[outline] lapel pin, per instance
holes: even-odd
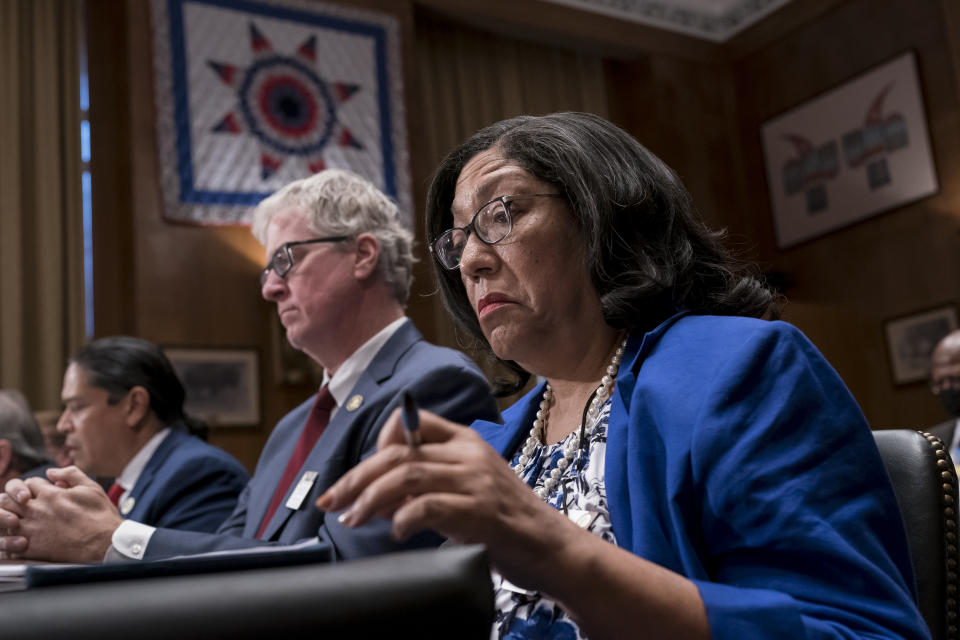
[[[135,498],[129,497],[124,500],[120,506],[120,512],[123,516],[129,514],[132,510],[135,504]]]
[[[345,406],[346,410],[351,412],[356,410],[362,405],[363,401],[363,396],[359,394],[354,394],[348,401]]]

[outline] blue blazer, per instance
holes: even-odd
[[[208,532],[215,531],[234,509],[239,496],[250,476],[238,461],[225,452],[177,428],[173,428],[151,457],[125,501],[133,498],[134,506],[124,517],[149,525]]]
[[[647,334],[631,336],[620,367],[611,406],[605,462],[605,481],[613,532],[620,547],[693,580],[702,597],[714,639],[771,638],[928,638],[928,631],[913,601],[913,580],[904,531],[892,488],[865,418],[841,379],[806,337],[789,324],[748,318],[677,315]],[[541,384],[504,413],[505,425],[478,422],[472,426],[499,452],[510,460],[526,435],[544,390]]]
[[[384,345],[350,392],[349,399],[360,395],[362,402],[355,408],[350,402],[340,407],[296,476],[287,494],[292,492],[305,471],[315,471],[318,475],[306,497],[295,510],[286,507],[286,496],[259,541],[256,535],[271,499],[299,438],[313,403],[312,396],[280,421],[265,446],[252,478],[241,495],[236,509],[215,534],[199,534],[164,528],[155,530],[143,558],[149,560],[184,554],[253,547],[259,545],[290,544],[314,537],[329,546],[333,559],[350,559],[408,548],[439,544],[440,538],[434,534],[421,534],[400,545],[392,539],[390,521],[378,519],[353,529],[340,525],[335,514],[322,513],[314,505],[315,500],[349,469],[374,452],[380,428],[399,403],[401,392],[406,389],[413,395],[420,407],[462,424],[469,424],[475,419],[499,420],[499,415],[486,378],[472,361],[460,352],[427,343],[411,322],[406,322]]]

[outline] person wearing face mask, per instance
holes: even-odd
[[[929,433],[937,436],[948,446],[951,456],[955,462],[960,458],[960,430],[955,429],[960,418],[960,330],[954,330],[943,338],[934,349],[931,359],[931,391],[939,397],[950,419],[929,429]]]

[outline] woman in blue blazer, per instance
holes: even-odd
[[[926,638],[929,634],[914,602],[913,579],[897,504],[866,421],[839,377],[799,330],[777,321],[779,297],[738,265],[694,212],[687,190],[669,168],[624,131],[593,115],[570,113],[508,119],[482,130],[443,160],[428,194],[427,225],[443,299],[462,329],[517,373],[517,388],[534,372],[544,380],[504,414],[504,425],[478,421],[471,432],[422,412],[420,446],[405,445],[399,419],[383,428],[378,453],[356,467],[317,502],[324,510],[348,508],[340,518],[348,527],[389,515],[398,539],[428,527],[458,541],[484,543],[495,567],[496,638]]]

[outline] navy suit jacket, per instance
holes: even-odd
[[[955,428],[957,422],[956,418],[950,418],[952,419],[926,429],[927,432],[940,438],[943,442],[946,448],[949,450],[953,441]],[[956,459],[954,462],[957,463]],[[924,429],[919,430],[924,431]]]
[[[341,525],[334,515],[325,514],[314,506],[315,500],[348,470],[375,451],[379,430],[398,404],[402,390],[409,391],[421,407],[458,423],[469,424],[475,419],[499,420],[499,415],[487,381],[475,364],[462,353],[427,343],[411,322],[406,322],[390,337],[350,392],[348,398],[362,397],[362,402],[355,408],[350,401],[340,407],[303,465],[260,540],[256,535],[271,499],[299,438],[313,403],[313,397],[292,411],[280,421],[265,446],[253,476],[241,495],[237,508],[215,534],[199,534],[163,528],[154,531],[143,558],[150,560],[178,555],[277,544],[290,544],[315,537],[330,548],[332,559],[347,559],[436,544],[441,540],[434,534],[421,534],[400,545],[391,539],[391,522],[379,518],[353,529]],[[310,470],[318,474],[309,493],[296,511],[284,505],[304,472]]]
[[[247,471],[238,461],[224,451],[174,427],[150,458],[124,502],[132,498],[134,502],[133,507],[124,517],[149,525],[208,532],[215,531],[234,509],[238,498],[249,478]]]

